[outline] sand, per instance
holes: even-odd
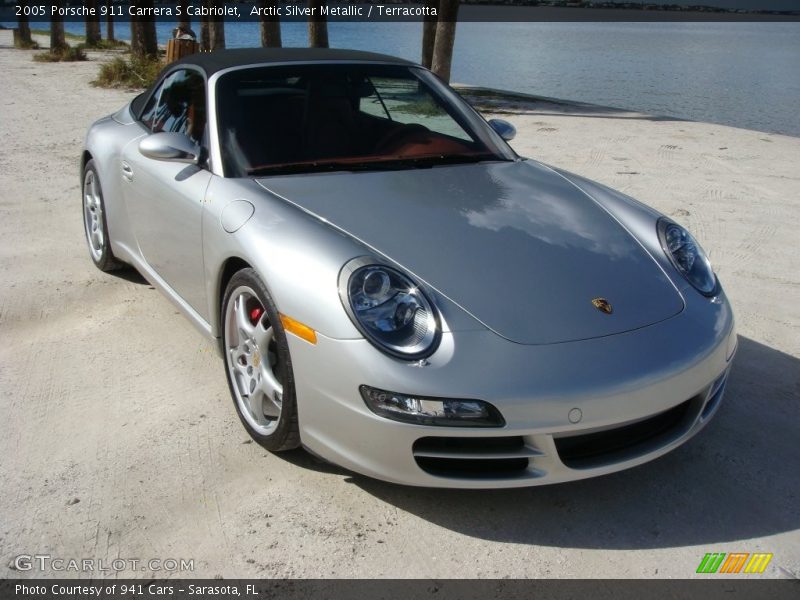
[[[34,575],[11,569],[15,555],[40,553],[63,558],[194,559],[194,572],[123,571],[128,576],[387,577],[691,577],[705,552],[774,552],[766,577],[800,576],[800,480],[796,474],[800,458],[800,267],[797,230],[800,219],[800,138],[564,103],[475,97],[488,112],[511,120],[517,127],[516,151],[603,182],[643,200],[689,227],[708,251],[735,309],[741,339],[728,393],[716,419],[701,435],[668,456],[630,471],[579,483],[511,491],[471,492],[405,488],[356,477],[297,452],[276,457],[250,442],[233,411],[220,361],[212,349],[157,291],[137,277],[104,275],[91,265],[82,232],[78,163],[84,133],[91,122],[125,104],[134,94],[89,87],[104,53],[92,53],[87,63],[42,64],[31,61],[32,52],[11,49],[11,32],[1,31],[0,203],[0,577]]]

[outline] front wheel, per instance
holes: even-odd
[[[243,424],[253,439],[270,451],[282,451],[299,447],[300,441],[294,383],[287,339],[277,310],[263,282],[253,269],[247,268],[236,273],[231,279],[226,289],[222,310],[224,358],[228,383],[237,412]]]
[[[102,190],[96,167],[92,159],[85,165],[82,190],[83,194],[83,217],[85,234],[91,257],[94,263],[101,271],[107,272],[123,268],[124,264],[117,260],[114,256],[111,249]]]

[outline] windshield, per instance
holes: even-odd
[[[458,97],[425,70],[395,65],[354,64],[308,65],[246,68],[225,74],[217,82],[217,106],[219,138],[225,174],[232,177],[338,170],[371,170],[432,167],[438,165],[489,160],[511,160],[516,156]]]

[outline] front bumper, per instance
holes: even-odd
[[[696,306],[667,321],[624,334],[569,343],[534,346],[514,344],[487,330],[448,332],[427,366],[415,366],[384,356],[364,340],[335,340],[319,335],[315,346],[289,335],[303,443],[312,452],[350,470],[382,480],[417,486],[464,488],[520,487],[568,481],[610,473],[649,461],[681,445],[704,427],[719,407],[736,344],[733,317],[724,296],[713,301],[695,299]],[[377,416],[366,407],[358,391],[361,384],[404,393],[438,397],[482,399],[491,403],[504,415],[507,425],[499,428],[432,427],[401,423]]]

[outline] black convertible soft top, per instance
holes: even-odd
[[[244,48],[240,49],[230,49],[192,54],[166,66],[152,86],[133,100],[130,108],[137,119],[140,114],[146,101],[157,84],[161,81],[165,73],[181,65],[194,65],[202,69],[208,77],[219,71],[232,67],[238,66],[288,62],[355,61],[392,63],[402,65],[413,65],[414,63],[388,55],[354,50],[318,48]]]
[[[229,49],[206,53],[198,53],[187,56],[168,66],[173,69],[175,65],[188,64],[195,65],[203,69],[208,76],[227,68],[244,65],[265,63],[298,62],[336,61],[353,61],[386,62],[409,65],[414,64],[408,61],[387,55],[361,51],[340,49],[306,48],[245,48],[241,49]]]

